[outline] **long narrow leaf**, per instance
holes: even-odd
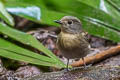
[[[14,26],[15,22],[14,24],[14,21],[12,17],[6,10],[3,3],[2,2],[1,0],[0,2],[0,18],[1,18],[7,23],[12,26]]]
[[[21,61],[28,62],[34,64],[46,66],[54,66],[55,68],[55,66],[59,68],[62,68],[59,66],[57,66],[53,64],[46,62],[41,61],[36,59],[25,56],[21,55],[19,55],[16,53],[2,49],[1,47],[0,49],[0,56],[12,59]]]
[[[88,5],[89,6],[90,6],[96,9],[96,8],[100,10],[101,10],[107,14],[111,16],[119,21],[120,21],[120,19],[117,17],[120,17],[120,12],[116,9],[120,8],[115,5],[112,5],[113,1],[112,3],[112,0],[96,0],[98,1],[94,0],[78,0],[81,2]],[[117,0],[115,0],[115,1],[116,1]],[[115,6],[116,6],[116,7],[115,8]]]
[[[33,47],[43,52],[54,60],[58,62],[58,64],[64,65],[64,63],[57,58],[51,51],[47,49],[40,43],[36,40],[37,39],[32,36],[23,32],[21,32],[17,30],[13,29],[2,23],[0,23],[0,32],[9,36],[10,37],[14,38],[16,40],[20,41],[20,42]]]
[[[9,42],[10,41],[3,40],[5,39],[0,38],[0,43],[3,43],[1,44],[0,44],[0,48],[2,48],[6,50],[12,51],[18,53],[18,54],[28,56],[39,60],[48,62],[52,63],[56,63],[56,61],[52,60],[53,59],[39,54],[37,53],[35,53],[31,51],[20,47],[14,44]]]
[[[25,8],[32,6],[35,6],[40,9],[41,15],[40,19],[42,19],[38,21],[37,19],[32,19],[32,21],[41,23],[45,23],[51,25],[56,25],[56,26],[58,25],[54,23],[53,20],[59,19],[64,16],[66,15],[70,15],[78,17],[81,21],[84,29],[90,34],[104,38],[115,41],[115,42],[119,42],[120,41],[119,36],[120,36],[119,32],[120,28],[120,10],[119,11],[120,1],[118,0],[85,0],[35,0],[33,4],[31,2],[33,1],[23,0],[20,2],[15,1],[17,0],[12,0],[12,2],[7,0],[7,9],[14,9],[14,10],[18,7],[23,7],[23,6],[20,5],[24,5],[24,7]],[[23,17],[31,20],[32,16],[28,16],[26,17],[25,14],[22,14],[22,18]],[[16,13],[12,13],[21,17],[20,12]],[[12,5],[10,4],[13,2],[17,4]],[[36,4],[40,1],[42,1],[38,4]],[[103,34],[103,29],[105,30]],[[12,12],[11,10],[10,12]],[[90,20],[91,19],[93,20]]]

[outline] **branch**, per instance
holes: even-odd
[[[85,63],[88,64],[92,63],[96,63],[111,56],[118,54],[120,51],[120,45],[117,46],[113,48],[111,48],[107,50],[96,54],[96,55],[83,58],[85,59]],[[83,61],[80,59],[80,60],[75,62],[70,65],[74,67],[75,67],[84,65]]]

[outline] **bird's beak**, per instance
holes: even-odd
[[[54,22],[59,23],[57,24],[62,24],[60,20],[54,20]]]

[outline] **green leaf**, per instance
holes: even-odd
[[[40,22],[41,15],[41,11],[39,7],[35,6],[31,6],[27,7],[19,7],[7,8],[8,11],[15,14],[16,15],[20,15],[18,16],[24,17],[28,19],[36,22]]]
[[[40,43],[36,40],[37,39],[32,36],[23,32],[21,32],[17,30],[13,29],[2,23],[0,23],[0,32],[18,41],[24,44],[28,45],[37,49],[43,52],[54,60],[54,63],[56,60],[57,64],[58,64],[62,66],[65,66],[65,64],[56,57],[51,51],[47,49]]]
[[[20,47],[16,45],[5,40],[1,38],[0,39],[0,43],[3,43],[1,44],[0,45],[0,56],[8,58],[17,60],[26,62],[39,65],[46,66],[51,66],[60,68],[65,67],[60,65],[56,62],[56,61],[48,57],[40,55],[37,53],[32,52],[26,49]],[[37,61],[39,63],[34,63],[34,61]],[[2,54],[3,51],[3,49],[5,54]],[[28,59],[27,61],[25,60]],[[1,51],[2,48],[2,52]]]
[[[107,14],[119,20],[120,22],[120,19],[117,17],[120,17],[120,14],[118,10],[115,9],[118,8],[111,0],[96,0],[98,1],[94,0],[89,0],[91,1],[87,0],[79,0],[79,1],[84,3],[85,4],[89,5],[95,8],[99,9],[103,11]]]
[[[84,0],[36,0],[32,2],[33,1],[23,0],[21,2],[17,2],[17,0],[13,0],[11,1],[15,3],[14,5],[9,4],[12,2],[10,1],[6,1],[8,2],[6,6],[7,6],[7,10],[8,10],[11,12],[9,9],[14,9],[18,7],[21,7],[25,9],[32,6],[35,6],[41,10],[37,12],[40,13],[41,13],[40,20],[37,20],[37,18],[31,19],[29,19],[34,17],[32,16],[27,16],[27,18],[23,12],[22,18],[23,17],[24,17],[33,21],[40,23],[52,25],[59,26],[52,21],[58,19],[66,15],[70,15],[78,17],[81,21],[83,25],[83,28],[91,34],[97,36],[118,42],[120,41],[119,37],[120,35],[119,31],[120,29],[120,13],[119,9],[120,1],[118,0]],[[16,15],[21,16],[19,11]],[[114,5],[112,4],[110,3],[114,3]],[[101,31],[104,30],[106,31]],[[39,5],[38,3],[39,1]],[[13,14],[15,14],[14,12]]]
[[[88,2],[84,3],[83,4],[83,0],[73,0],[75,1],[71,0],[67,0],[64,2],[65,3],[61,5],[61,2],[62,4],[63,0],[55,1],[57,0],[51,0],[51,5],[55,4],[54,7],[55,5],[58,9],[56,10],[59,12],[63,12],[69,14],[67,15],[71,15],[76,16],[82,20],[82,21],[86,19],[86,17],[89,17],[97,20],[102,22],[110,27],[114,28],[118,30],[120,30],[119,23],[120,21],[117,20],[110,15],[105,12],[102,10],[98,9],[95,7],[91,6],[91,3],[90,6]],[[49,8],[54,10],[54,8],[52,7],[47,7]],[[71,6],[68,5],[71,4]],[[99,4],[100,6],[100,3]]]
[[[110,5],[111,5],[119,11],[120,11],[119,7],[120,9],[120,0],[108,0],[106,1],[110,3]]]
[[[116,42],[120,42],[120,39],[119,35],[120,37],[120,32],[116,30],[109,28],[105,27],[107,26],[103,24],[98,22],[91,18],[87,19],[86,18],[86,22],[83,22],[84,27],[85,25],[84,29],[86,29],[90,34],[98,36],[104,38],[115,41]],[[92,27],[87,27],[87,26],[91,26]],[[86,23],[87,21],[87,25]]]
[[[117,17],[120,17],[120,11],[118,5],[117,7],[115,3],[115,6],[111,0],[104,0],[104,1],[107,11],[106,13],[118,20],[120,21],[120,18]],[[119,0],[119,2],[120,2],[120,1]]]
[[[12,26],[14,26],[15,22],[14,24],[14,21],[12,17],[6,10],[3,3],[2,2],[1,0],[0,2],[0,18],[1,18],[7,23]]]
[[[21,17],[23,17],[32,21],[33,21],[37,23],[46,24],[55,25],[57,24],[53,22],[53,20],[58,19],[59,19],[63,16],[67,14],[64,13],[56,12],[55,11],[47,10],[42,9],[37,6],[30,6],[24,7],[19,6],[15,7],[11,7],[6,9],[13,14],[18,15]],[[54,16],[48,16],[51,15],[57,15],[53,17]]]
[[[18,55],[18,53],[7,50],[5,50],[1,48],[0,49],[0,56],[12,59],[26,62],[39,65],[50,66],[58,67],[62,68],[59,66],[57,66],[53,64],[46,62],[42,61],[32,58],[26,56],[20,55]]]
[[[5,39],[0,38],[0,43],[3,43],[1,44],[0,44],[0,48],[14,52],[19,53],[17,54],[28,56],[39,60],[48,62],[53,63],[57,63],[55,61],[48,57],[41,55],[37,53],[35,53],[31,51],[20,47],[14,44],[9,42],[10,41],[3,40]]]

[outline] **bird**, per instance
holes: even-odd
[[[63,17],[59,20],[54,20],[55,22],[61,25],[61,31],[58,36],[57,41],[56,43],[57,47],[62,55],[66,58],[67,58],[67,69],[68,71],[69,59],[80,59],[80,57],[83,61],[84,65],[85,68],[86,66],[84,58],[88,54],[90,53],[89,44],[84,34],[83,34],[84,32],[82,28],[82,25],[80,19],[76,18],[78,17],[70,16],[65,16]]]

